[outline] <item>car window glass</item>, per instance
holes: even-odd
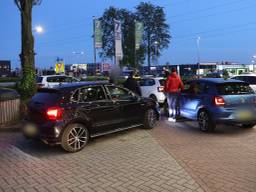
[[[106,99],[103,89],[101,86],[95,86],[91,87],[85,87],[80,89],[79,94],[79,101],[82,102],[90,102],[95,101],[102,100]]]
[[[190,82],[188,82],[184,84],[184,92],[189,93],[191,92],[191,84],[193,83]]]
[[[151,86],[155,85],[155,80],[153,79],[142,79],[140,82],[140,86]]]
[[[64,77],[60,76],[55,76],[51,77],[47,77],[47,82],[64,82]]]
[[[80,89],[77,89],[73,94],[71,97],[71,101],[73,101],[78,102],[79,100],[79,95]]]
[[[125,89],[119,87],[111,86],[106,87],[108,88],[111,98],[115,100],[128,100],[134,95],[131,92]]]
[[[245,81],[251,85],[256,85],[256,77],[254,76],[247,76],[245,80]]]
[[[217,87],[219,94],[224,95],[236,95],[249,94],[253,94],[254,92],[250,87],[248,84],[244,83],[226,83],[218,85],[217,86]]]
[[[43,77],[37,77],[36,80],[37,83],[41,83],[43,79]]]

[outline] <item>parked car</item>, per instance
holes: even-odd
[[[254,73],[249,73],[247,74],[243,74],[231,77],[231,79],[235,79],[243,81],[248,83],[255,92],[256,90],[256,74]]]
[[[143,126],[144,128],[151,129],[156,125],[157,120],[159,117],[159,112],[156,103],[150,99],[139,97],[127,89],[110,84],[95,82],[89,82],[85,83],[68,84],[54,88],[43,88],[38,91],[28,104],[28,114],[24,121],[23,132],[26,137],[34,138],[38,138],[49,144],[60,144],[67,151],[72,152],[76,152],[84,148],[90,138],[128,129],[135,127]]]
[[[44,87],[52,88],[63,84],[75,82],[79,82],[79,80],[73,77],[68,76],[64,75],[47,75],[45,76],[38,76],[36,79],[38,89],[39,88],[46,88]]]
[[[148,97],[152,99],[160,104],[163,104],[165,100],[164,88],[165,80],[161,77],[145,77],[147,78],[142,78],[140,81],[140,85],[143,98],[144,97]]]
[[[213,131],[217,123],[232,124],[240,124],[244,127],[248,128],[252,128],[256,123],[256,95],[249,85],[250,84],[237,80],[226,80],[219,78],[205,78],[187,82],[185,86],[185,90],[181,93],[179,98],[180,108],[180,114],[181,116],[189,119],[198,121],[199,127],[201,131]]]

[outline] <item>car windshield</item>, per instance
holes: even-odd
[[[250,87],[248,84],[244,83],[239,83],[235,82],[237,83],[225,83],[217,85],[217,89],[219,94],[222,95],[235,95],[250,94],[254,94],[254,92]]]

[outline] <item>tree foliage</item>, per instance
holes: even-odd
[[[170,42],[171,37],[169,31],[169,26],[166,22],[165,14],[163,8],[163,7],[152,5],[154,4],[142,2],[136,7],[136,16],[139,21],[143,22],[144,26],[144,45],[146,48],[148,64],[149,68],[151,64],[151,58],[155,56],[158,57],[161,55],[161,51],[164,49],[168,48],[168,46]],[[157,51],[155,51],[155,46],[157,47]],[[157,43],[159,44],[155,45],[155,42],[159,42]]]
[[[143,64],[146,54],[148,57],[148,64],[150,67],[151,58],[160,56],[163,49],[167,48],[170,42],[169,26],[166,22],[165,15],[164,11],[162,7],[156,6],[150,3],[146,3],[142,2],[136,8],[136,12],[132,12],[126,9],[118,9],[114,7],[111,7],[105,10],[101,18],[103,31],[103,50],[101,53],[101,57],[113,58],[115,54],[114,33],[114,19],[120,20],[122,23],[122,28],[123,40],[122,38],[124,58],[121,62],[122,65],[127,65],[135,68],[139,66],[135,64]],[[136,20],[144,23],[144,36],[143,43],[140,48],[135,55],[135,22]],[[156,55],[155,52],[155,40],[158,44]]]
[[[113,58],[115,54],[115,50],[114,29],[114,20],[120,20],[122,24],[122,38],[123,52],[124,56],[122,62],[121,60],[121,65],[127,65],[136,68],[138,63],[140,64],[143,63],[144,57],[144,52],[143,48],[142,48],[136,52],[136,58],[135,55],[135,43],[134,45],[135,37],[135,23],[136,18],[135,14],[125,9],[119,9],[112,7],[110,7],[104,11],[103,15],[100,19],[102,23],[103,35],[103,49],[101,53],[101,57]]]
[[[35,71],[34,52],[34,40],[32,32],[32,9],[34,5],[38,5],[40,4],[42,0],[14,0],[14,2],[18,8],[20,12],[21,18],[21,42],[22,40],[21,47],[21,51],[20,56],[22,71],[22,77],[21,81],[18,86],[18,88],[23,98],[28,98],[34,95],[34,94],[36,90]]]

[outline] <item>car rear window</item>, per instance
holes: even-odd
[[[141,79],[140,82],[140,86],[151,86],[155,85],[155,80],[153,79]]]
[[[247,83],[240,83],[234,82],[236,83],[226,83],[217,85],[217,89],[219,94],[222,95],[235,95],[250,94],[254,94],[254,92],[251,88]]]
[[[38,103],[39,104],[46,104],[48,106],[54,105],[62,98],[60,93],[59,93],[55,90],[49,90],[43,89],[41,90],[40,90],[33,96],[31,101],[34,102]]]

